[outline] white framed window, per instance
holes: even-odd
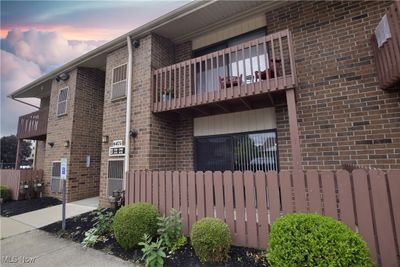
[[[112,72],[112,85],[111,100],[116,99],[127,96],[126,95],[127,77],[127,65],[126,63],[124,64],[114,68]]]
[[[107,188],[107,192],[108,196],[112,195],[113,191],[118,190],[118,191],[122,190],[123,183],[124,167],[124,160],[118,159],[110,159],[108,163],[108,171]]]
[[[65,115],[67,112],[67,107],[68,91],[68,87],[64,88],[59,90],[57,106],[57,116]]]
[[[54,161],[52,162],[51,173],[51,192],[62,192],[62,188],[63,184],[61,178],[61,161]]]

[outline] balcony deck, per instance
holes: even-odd
[[[42,108],[42,109],[19,117],[17,136],[20,139],[43,140],[47,139],[46,138],[47,132],[47,127],[49,108]]]
[[[285,30],[212,53],[185,61],[153,71],[153,112],[163,112],[206,105],[214,105],[220,102],[240,100],[257,96],[285,90],[296,87],[296,80],[294,58],[291,34],[289,30]]]

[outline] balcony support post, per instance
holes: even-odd
[[[19,169],[19,167],[21,163],[21,155],[20,151],[21,147],[21,141],[22,141],[19,137],[18,140],[17,145],[16,156],[15,169]]]
[[[288,89],[290,90],[286,90],[286,98],[288,110],[289,124],[290,137],[292,153],[292,157],[293,169],[296,170],[301,170],[302,168],[301,152],[300,148],[299,133],[298,127],[297,116],[295,96],[294,89]]]

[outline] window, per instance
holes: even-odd
[[[276,131],[268,131],[245,133],[230,134],[224,135],[199,137],[195,138],[196,171],[222,171],[229,170],[233,171],[237,170],[244,171],[248,170],[255,171],[259,170],[264,171],[274,170],[279,171],[277,150]]]
[[[124,167],[124,160],[110,160],[108,166],[108,184],[107,188],[108,196],[112,195],[113,191],[118,190],[118,191],[122,190],[123,175],[124,173],[123,169]]]
[[[243,76],[244,82],[248,83],[251,82],[253,73],[251,70],[251,63],[255,70],[264,70],[268,67],[268,63],[265,62],[264,47],[260,46],[257,52],[255,46],[250,48],[245,48],[243,52],[236,53],[226,54],[224,59],[221,54],[218,58],[218,66],[216,61],[207,60],[207,64],[202,64],[201,77],[200,76],[200,63],[196,63],[196,88],[198,88],[197,93],[216,90],[215,85],[213,89],[211,85],[219,84],[219,80],[218,76],[224,76],[224,71],[226,76]],[[207,47],[194,51],[194,57],[198,57],[217,51],[256,39],[260,38],[266,35],[266,28],[264,27],[259,29],[237,36]],[[202,80],[202,88],[200,88],[200,80]],[[192,81],[192,88],[194,88],[194,81]],[[206,65],[208,70],[206,75]],[[194,72],[194,67],[192,67],[192,72]],[[225,60],[225,66],[223,63]],[[259,59],[257,56],[259,54]],[[213,76],[215,80],[213,81]]]
[[[67,102],[68,92],[68,88],[64,88],[59,91],[58,97],[57,114],[58,116],[65,115],[67,110]]]
[[[114,99],[120,98],[125,96],[126,95],[126,91],[127,81],[126,82],[127,76],[127,64],[125,64],[120,66],[113,69],[112,82],[112,93],[111,98]]]
[[[61,178],[61,162],[59,161],[54,161],[53,163],[52,161],[51,178],[51,191],[54,192],[62,192],[62,186],[63,184]]]

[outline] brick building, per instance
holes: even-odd
[[[59,68],[13,93],[12,98],[36,97],[42,99],[39,112],[27,115],[19,122],[40,117],[39,126],[26,130],[20,125],[18,136],[22,139],[38,140],[35,167],[44,169],[47,193],[54,195],[59,181],[57,170],[60,158],[68,158],[68,199],[73,200],[99,195],[102,207],[108,204],[107,196],[114,190],[123,188],[123,175],[126,168],[138,170],[282,170],[295,168],[325,170],[340,169],[349,164],[367,168],[400,169],[400,95],[395,84],[390,86],[395,90],[383,90],[379,84],[377,66],[374,59],[371,38],[381,18],[395,1],[248,1],[191,3],[130,32]],[[127,127],[127,108],[130,116]]]

